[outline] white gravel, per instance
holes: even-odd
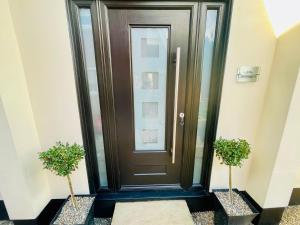
[[[205,212],[198,212],[192,213],[193,220],[195,224],[196,225],[200,224],[203,225],[214,225],[214,212],[212,211],[207,211]]]
[[[224,225],[224,221],[226,221],[226,218],[224,213],[220,212],[209,211],[206,211],[202,212],[196,212],[192,213],[192,215],[195,225]]]
[[[300,225],[300,206],[289,206],[291,207],[287,207],[284,212],[282,218],[280,225]]]
[[[54,224],[59,225],[69,225],[82,224],[84,223],[95,198],[93,197],[74,197],[77,201],[78,206],[78,210],[75,209],[70,199],[67,202],[64,206],[60,214],[56,220],[55,220]]]
[[[0,225],[13,225],[13,222],[9,221],[0,221]]]
[[[112,221],[112,219],[110,218],[95,218],[94,220],[95,224],[93,225],[110,225]]]
[[[231,204],[229,196],[229,192],[215,192],[215,194],[218,199],[221,203],[225,210],[228,215],[233,216],[245,215],[249,215],[253,214],[253,212],[249,207],[245,201],[244,201],[240,195],[233,191],[233,204]]]

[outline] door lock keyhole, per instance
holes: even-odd
[[[179,123],[181,126],[184,126],[184,120],[185,114],[181,112],[179,115],[180,120]]]

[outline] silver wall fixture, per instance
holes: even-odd
[[[238,68],[237,74],[236,78],[237,82],[255,82],[257,81],[260,74],[260,67],[258,66],[242,66]]]

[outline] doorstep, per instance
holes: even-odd
[[[112,225],[142,225],[155,225],[159,224],[170,225],[194,225],[192,218],[187,205],[186,201],[182,200],[163,200],[161,201],[153,201],[131,202],[117,202],[113,216]]]

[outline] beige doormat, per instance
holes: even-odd
[[[162,201],[156,201],[134,202],[120,202],[116,203],[116,204],[112,221],[112,225],[194,225],[192,218],[186,203],[184,200],[171,200],[167,201],[166,200]]]

